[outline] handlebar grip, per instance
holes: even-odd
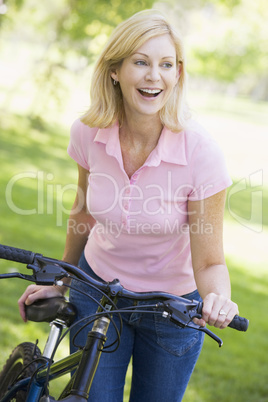
[[[239,331],[247,331],[249,324],[249,320],[243,317],[236,315],[228,326],[229,327],[235,329]]]
[[[25,264],[30,264],[34,261],[35,255],[35,253],[26,250],[13,247],[7,246],[0,244],[0,258],[17,262]]]
[[[236,315],[235,315],[233,319],[229,325],[227,326],[234,329],[235,329],[239,331],[243,331],[243,332],[247,331],[249,324],[249,320],[243,317]],[[202,315],[203,302],[199,302],[197,309],[198,314]]]

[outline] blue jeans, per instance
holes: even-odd
[[[204,334],[198,331],[188,328],[183,329],[176,326],[157,314],[143,314],[134,312],[122,314],[123,322],[123,329],[119,348],[113,353],[103,353],[90,391],[89,402],[122,402],[126,373],[131,357],[133,368],[130,402],[177,402],[181,401],[201,350],[203,342]],[[70,301],[77,305],[78,313],[78,320],[96,312],[97,306],[95,302],[71,289],[70,294]],[[99,300],[101,293],[73,280],[73,286],[86,292]],[[79,265],[82,269],[96,279],[101,280],[91,269],[82,254]],[[90,325],[82,331],[76,339],[77,344],[84,345]],[[107,345],[112,343],[116,338],[114,327],[111,323],[107,335],[108,336]],[[119,298],[118,308],[133,306],[133,301]],[[183,297],[191,299],[201,300],[199,293],[195,291]],[[151,300],[137,303],[138,305],[153,304]],[[71,353],[76,350],[71,341]],[[71,340],[77,329],[75,327],[71,334]],[[118,318],[114,314],[114,320],[119,324]]]

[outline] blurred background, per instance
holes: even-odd
[[[186,48],[189,83],[188,100],[193,116],[207,128],[222,147],[234,185],[228,190],[224,232],[226,259],[230,270],[233,298],[239,305],[240,314],[250,319],[250,328],[246,334],[230,330],[216,331],[225,343],[220,351],[211,339],[206,339],[204,349],[184,398],[185,402],[232,401],[268,401],[267,337],[268,279],[267,262],[268,226],[268,159],[266,154],[268,147],[268,5],[266,0],[168,0],[156,2],[149,0],[48,0],[41,2],[33,0],[0,0],[0,159],[1,163],[0,186],[0,243],[28,249],[57,258],[61,258],[65,240],[66,222],[75,195],[76,165],[66,154],[70,124],[88,108],[92,66],[114,27],[124,19],[143,9],[154,8],[164,12],[183,35]],[[17,280],[0,282],[0,336],[2,349],[0,359],[1,366],[14,346],[22,341],[39,339],[41,346],[48,329],[46,325],[23,324],[18,315],[17,300],[27,285]],[[14,269],[26,272],[24,267],[2,261],[0,265],[0,273]],[[128,376],[125,399],[128,400],[129,380]],[[66,343],[59,354],[67,352]]]

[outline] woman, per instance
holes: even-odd
[[[213,140],[205,130],[186,116],[184,103],[185,81],[185,55],[180,37],[162,16],[154,11],[144,11],[135,15],[117,27],[99,58],[92,80],[90,110],[73,124],[68,152],[78,164],[79,177],[77,194],[69,221],[65,251],[63,259],[82,268],[94,277],[107,281],[119,278],[124,287],[136,291],[165,291],[192,299],[204,299],[203,318],[197,321],[201,325],[209,324],[224,329],[238,312],[237,305],[230,300],[230,283],[222,247],[222,230],[226,188],[231,184],[221,152]],[[90,401],[122,401],[123,390],[126,372],[131,356],[133,364],[132,386],[130,400],[134,402],[181,401],[202,346],[203,334],[189,329],[179,330],[157,316],[143,317],[133,314],[125,319],[120,347],[116,353],[103,355],[90,394]],[[55,296],[64,292],[63,288],[30,285],[19,300],[20,313],[25,320],[24,306],[40,298]],[[96,310],[96,305],[72,290],[69,297],[77,304],[80,318]],[[120,301],[122,307],[128,305],[125,301]],[[84,330],[80,342],[87,334]]]

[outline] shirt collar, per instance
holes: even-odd
[[[160,136],[158,144],[155,150],[159,156],[159,158],[163,161],[180,165],[187,165],[186,152],[185,145],[186,147],[185,136],[185,132],[183,131],[175,133],[165,127],[164,127]]]
[[[106,145],[106,150],[107,154],[115,156],[117,156],[121,154],[119,138],[119,127],[118,123],[116,123],[111,127],[110,127],[102,129],[98,129],[97,133],[95,137],[94,142],[98,142],[102,143]]]
[[[186,153],[186,149],[185,132],[183,131],[175,133],[165,127],[164,127],[156,147],[148,159],[146,165],[152,166],[156,166],[160,164],[161,160],[165,162],[172,163],[180,165],[187,165]],[[119,126],[117,122],[111,127],[98,130],[94,140],[94,142],[98,142],[106,144],[106,150],[107,154],[111,155],[117,158],[122,163],[122,158],[119,139]]]

